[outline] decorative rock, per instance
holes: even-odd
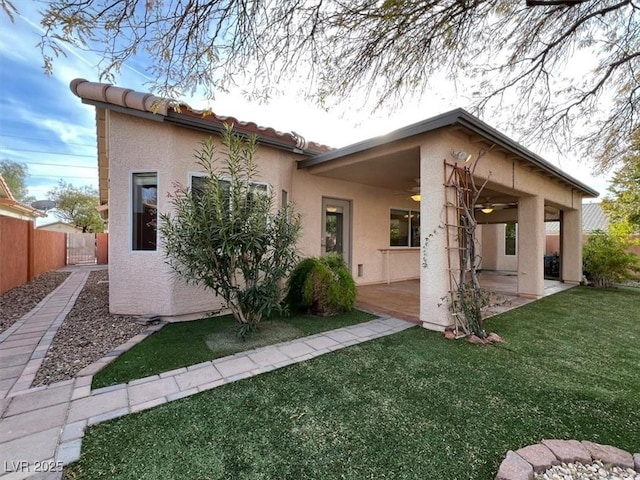
[[[597,444],[589,441],[581,441],[582,445],[587,449],[594,460],[599,460],[606,464],[617,466],[623,468],[634,468],[634,461],[633,456],[629,453],[613,446]]]
[[[633,455],[633,457],[635,466],[635,470],[640,473],[640,453],[637,453]]]
[[[535,473],[540,473],[545,471],[550,467],[560,463],[551,450],[543,444],[534,444],[520,449],[515,452],[526,461],[531,464]]]
[[[490,333],[489,333],[485,340],[489,342],[490,343],[504,343],[504,340],[497,334],[493,332],[492,332]]]
[[[593,462],[591,456],[588,450],[577,440],[559,440],[554,439],[550,440],[543,440],[542,444],[549,448],[556,457],[563,463],[570,463],[579,462],[584,464]]]
[[[533,480],[533,467],[519,455],[512,451],[508,451],[506,456],[500,466],[495,480]]]

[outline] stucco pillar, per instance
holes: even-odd
[[[579,204],[575,210],[564,210],[562,216],[561,235],[560,239],[562,256],[561,270],[561,280],[567,283],[579,283],[582,278],[582,246],[581,205]]]
[[[536,298],[542,296],[544,291],[544,261],[545,239],[544,212],[544,198],[539,196],[519,197],[518,208],[517,247],[518,261],[518,295],[525,297]]]
[[[446,300],[449,291],[447,254],[443,207],[445,203],[444,182],[444,170],[443,159],[427,147],[423,145],[420,150],[421,201],[420,208],[421,218],[420,293],[420,317],[424,328],[442,331],[452,323]]]

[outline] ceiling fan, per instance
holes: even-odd
[[[398,193],[395,195],[404,196],[408,195],[413,200],[417,202],[421,202],[421,198],[420,191],[421,193],[420,182],[420,177],[412,179],[416,184],[412,187],[409,188],[402,193]]]
[[[491,197],[487,197],[484,201],[479,203],[474,206],[475,210],[479,210],[485,214],[489,214],[494,211],[512,208],[517,208],[517,202],[501,202],[491,201]]]

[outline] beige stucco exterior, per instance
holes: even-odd
[[[459,267],[448,253],[455,250],[457,239],[446,226],[451,221],[447,193],[447,164],[459,162],[451,152],[468,151],[476,162],[474,177],[479,185],[486,183],[483,202],[503,202],[504,207],[486,215],[478,212],[478,247],[482,257],[482,269],[517,270],[519,294],[536,298],[543,294],[544,221],[552,217],[563,219],[562,274],[566,281],[579,281],[581,276],[580,211],[583,196],[593,195],[593,191],[577,182],[465,112],[454,111],[436,118],[434,123],[415,124],[385,136],[333,151],[308,142],[294,134],[285,134],[239,122],[237,128],[260,136],[256,158],[261,173],[257,180],[269,184],[278,206],[284,190],[301,215],[303,228],[297,247],[301,256],[321,256],[323,241],[323,199],[342,200],[350,211],[348,262],[357,284],[361,285],[420,278],[420,318],[426,328],[441,330],[453,323],[445,300],[451,288],[450,273]],[[194,316],[225,308],[219,299],[174,277],[165,261],[160,237],[156,251],[132,251],[132,174],[139,172],[157,172],[159,213],[167,212],[171,206],[166,194],[172,191],[174,181],[187,185],[191,174],[199,173],[193,154],[206,137],[218,138],[214,129],[226,120],[215,115],[204,120],[193,112],[181,113],[169,104],[156,113],[152,108],[154,97],[108,85],[76,80],[70,85],[75,94],[96,105],[97,115],[101,202],[109,205],[110,308],[113,313],[168,316]],[[420,215],[420,247],[390,247],[390,212],[392,208]],[[504,259],[504,222],[518,222],[518,242],[516,258]],[[422,198],[418,203],[409,198],[417,187]]]
[[[175,278],[166,264],[162,249],[154,251],[133,251],[131,247],[131,177],[134,172],[158,172],[158,210],[163,213],[169,209],[169,200],[166,194],[172,190],[172,182],[188,183],[190,174],[200,172],[193,155],[203,140],[210,135],[113,112],[107,112],[109,139],[110,187],[109,195],[110,217],[110,308],[113,313],[129,314],[174,316],[213,311],[225,307],[221,302],[199,288],[187,285]],[[256,157],[261,169],[256,180],[269,184],[279,205],[282,190],[286,191],[301,215],[303,227],[298,247],[301,256],[321,255],[322,203],[323,196],[351,201],[352,235],[351,267],[358,284],[419,278],[419,248],[397,249],[391,252],[391,261],[387,262],[385,249],[389,249],[389,212],[391,208],[419,209],[419,204],[391,190],[351,182],[320,177],[296,168],[299,155],[261,146]],[[359,264],[363,276],[357,276]]]

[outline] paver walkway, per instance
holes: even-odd
[[[61,467],[79,458],[84,427],[182,398],[232,382],[300,362],[356,344],[402,331],[416,325],[396,318],[380,318],[366,323],[358,324],[252,350],[121,384],[91,391],[92,376],[123,351],[145,338],[145,334],[140,334],[107,356],[82,370],[74,379],[26,392],[12,392],[9,397],[0,400],[0,468],[0,480],[14,480],[27,478],[41,480],[56,480],[61,478]],[[82,287],[77,283],[77,289],[70,293],[66,306]],[[28,325],[30,320],[26,316],[22,326]],[[157,325],[148,332],[159,329],[163,325]],[[23,364],[28,353],[16,353],[24,356]],[[50,325],[58,319],[50,319]]]
[[[43,299],[39,304],[0,335],[0,399],[15,395],[29,389],[42,362],[58,328],[73,306],[88,277],[89,270],[73,270],[62,284]]]

